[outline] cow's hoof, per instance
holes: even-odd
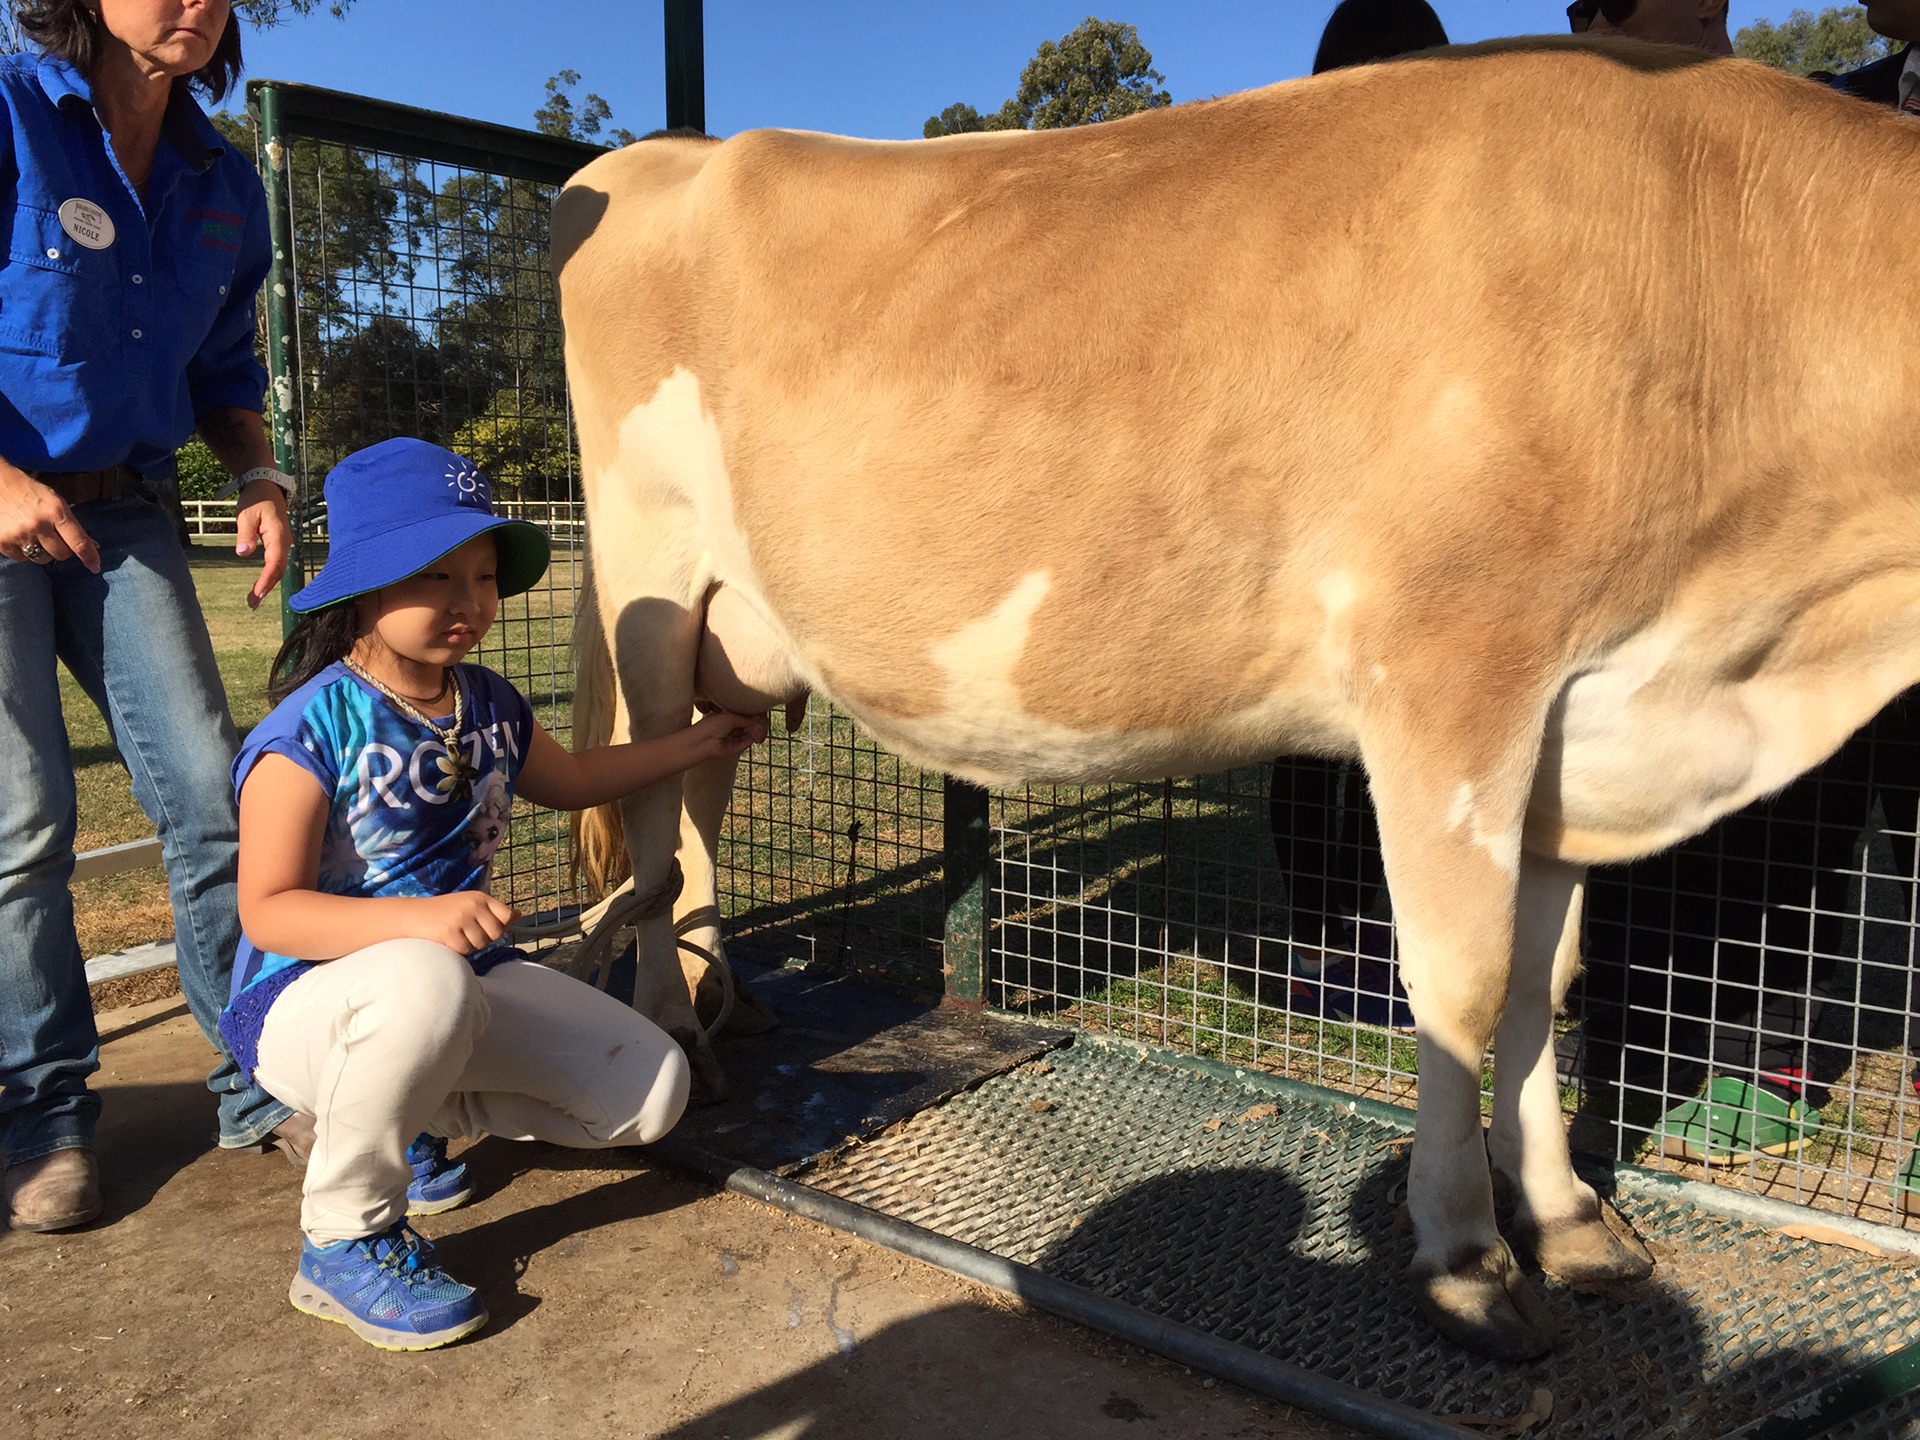
[[[1418,1307],[1441,1334],[1471,1351],[1502,1362],[1517,1363],[1535,1360],[1555,1348],[1558,1329],[1544,1300],[1528,1280],[1503,1241],[1482,1255],[1438,1275],[1413,1275],[1412,1282]]]
[[[1535,1228],[1523,1220],[1516,1223],[1516,1235],[1523,1249],[1531,1252],[1543,1270],[1564,1283],[1579,1285],[1606,1285],[1630,1283],[1648,1278],[1654,1268],[1654,1257],[1613,1207],[1596,1198],[1597,1213],[1588,1218],[1560,1220]]]
[[[756,994],[736,970],[733,974],[734,1003],[721,1033],[730,1036],[762,1035],[779,1027],[778,1015]],[[696,1011],[703,1023],[709,1025],[720,1012],[724,996],[721,980],[710,970],[701,982],[695,1003]]]

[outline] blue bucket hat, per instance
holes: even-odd
[[[329,557],[318,575],[287,602],[295,612],[307,613],[406,579],[480,534],[493,533],[498,550],[497,581],[501,598],[524,592],[537,583],[549,564],[549,538],[543,530],[528,522],[494,516],[488,480],[469,460],[447,449],[417,439],[395,438],[361,449],[342,460],[327,475],[324,487],[331,541]]]

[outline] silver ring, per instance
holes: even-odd
[[[51,558],[50,554],[45,550],[37,540],[32,540],[22,547],[22,555],[25,560],[35,564],[47,564]]]

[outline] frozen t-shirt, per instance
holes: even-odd
[[[411,718],[342,664],[334,664],[292,694],[249,734],[232,768],[236,796],[262,755],[282,755],[312,774],[330,799],[316,886],[321,893],[357,897],[427,897],[488,888],[493,856],[505,834],[514,788],[535,727],[530,705],[506,679],[478,665],[455,666],[452,677],[464,698],[464,720],[457,742],[466,774],[435,733]],[[255,1069],[260,1028],[275,997],[312,965],[264,950],[243,937],[234,965],[230,1001],[220,1020],[222,1034],[246,1075]],[[478,972],[518,953],[507,946],[494,946],[469,957]],[[449,715],[432,717],[444,727],[453,721]]]

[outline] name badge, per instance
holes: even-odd
[[[59,206],[58,217],[62,228],[68,236],[81,245],[96,251],[110,247],[115,242],[116,232],[114,222],[102,207],[87,199],[76,197],[67,200]]]

